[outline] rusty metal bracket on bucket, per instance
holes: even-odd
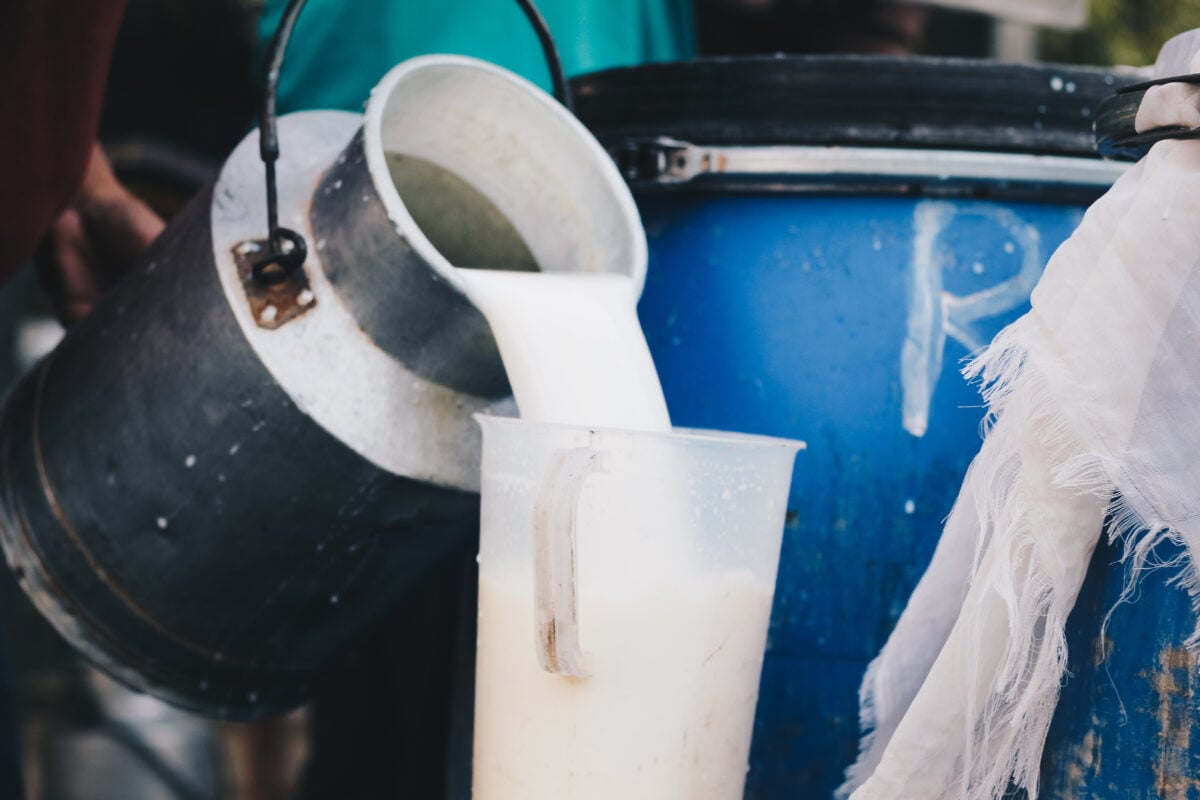
[[[286,272],[280,280],[264,281],[256,273],[256,266],[262,263],[262,253],[271,246],[267,238],[241,241],[231,249],[254,321],[260,328],[277,329],[316,306],[316,299],[303,269],[299,268]]]

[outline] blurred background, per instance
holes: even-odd
[[[1140,65],[1152,63],[1161,44],[1172,35],[1200,26],[1200,0],[1091,0],[1086,27],[1076,31],[1038,31],[1036,56],[1041,60],[1065,63],[1104,65]]]
[[[306,709],[282,719],[251,725],[217,723],[193,717],[126,690],[83,665],[35,613],[5,571],[0,572],[0,615],[12,652],[29,800],[142,800],[146,798],[249,798],[271,800],[296,797],[310,745]],[[215,173],[226,155],[251,128],[256,98],[256,24],[262,5],[251,0],[130,0],[109,79],[101,138],[118,176],[167,220]],[[1174,34],[1200,25],[1200,0],[1091,0],[1084,27],[1058,31],[943,7],[863,2],[694,0],[700,54],[881,52],[1105,65],[1152,63],[1160,43]],[[0,386],[6,386],[54,345],[61,333],[29,270],[0,290]]]

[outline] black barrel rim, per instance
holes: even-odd
[[[1099,68],[1052,65],[1017,65],[966,59],[851,56],[765,56],[744,58],[717,58],[607,70],[578,77],[573,81],[577,114],[606,145],[625,138],[668,137],[704,144],[772,145],[843,145],[974,150],[1096,158],[1092,123],[1102,101],[1133,79]]]

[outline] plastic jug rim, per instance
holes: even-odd
[[[715,430],[674,427],[668,432],[538,421],[486,413],[474,413],[473,417],[480,426],[512,427],[523,426],[549,431],[575,431],[596,434],[611,434],[657,440],[670,439],[681,443],[700,444],[735,444],[755,447],[790,450],[795,453],[807,449],[807,443],[803,440]]]

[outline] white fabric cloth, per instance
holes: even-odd
[[[1180,583],[1197,599],[1200,540],[1200,141],[1159,142],[1088,211],[1076,232],[1054,255],[1032,297],[1032,311],[1005,329],[966,371],[982,380],[993,425],[969,471],[933,559],[885,647],[866,674],[861,692],[864,741],[839,795],[857,800],[999,800],[1012,781],[1036,797],[1041,754],[1064,672],[1066,647],[1063,629],[1106,519],[1110,536],[1123,539],[1133,579],[1164,537],[1185,544],[1190,557],[1178,565]],[[1188,87],[1164,86],[1149,91],[1138,114],[1139,129],[1200,123],[1200,93]],[[1156,77],[1200,71],[1200,31],[1169,41],[1156,64]]]

